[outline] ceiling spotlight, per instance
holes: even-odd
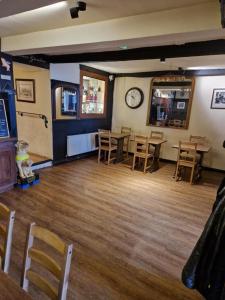
[[[165,63],[166,61],[167,60],[163,57],[161,57],[160,60],[161,63]]]
[[[72,19],[80,17],[79,16],[79,11],[86,11],[86,3],[82,1],[77,1],[77,3],[75,7],[70,8],[70,12],[71,16]]]

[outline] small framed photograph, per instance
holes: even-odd
[[[225,89],[214,89],[213,92],[211,104],[211,109],[225,109]]]
[[[31,79],[16,79],[16,87],[17,101],[32,103],[35,103],[36,99],[35,98],[35,80]]]
[[[184,110],[185,108],[185,102],[183,101],[181,102],[177,102],[177,109],[179,109]]]

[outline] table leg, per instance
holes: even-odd
[[[149,170],[150,172],[151,173],[157,171],[159,168],[159,158],[160,154],[161,144],[157,144],[159,145],[152,145],[155,147],[153,157],[153,161]]]
[[[198,152],[200,156],[200,157],[197,168],[197,173],[198,171],[197,176],[197,180],[200,180],[202,176],[202,164],[204,156],[204,153],[202,152]]]
[[[116,157],[116,161],[114,162],[118,163],[122,161],[123,161],[123,152],[124,138],[120,138],[118,139],[117,140],[117,148]]]

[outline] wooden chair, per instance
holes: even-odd
[[[164,133],[160,131],[151,131],[150,138],[155,139],[163,139],[164,135]]]
[[[98,163],[100,163],[101,157],[101,152],[104,151],[104,158],[106,161],[106,155],[108,151],[108,157],[107,162],[108,164],[113,160],[116,158],[111,158],[111,152],[117,150],[117,145],[112,144],[111,134],[110,131],[102,131],[100,128],[98,131],[99,146],[98,157]]]
[[[207,140],[205,136],[198,136],[190,135],[190,142],[196,143],[201,145],[205,145],[207,144]]]
[[[149,146],[148,140],[149,142],[149,140],[147,136],[136,135],[134,139],[135,147],[134,153],[133,160],[132,170],[134,170],[136,162],[136,160],[137,156],[139,159],[139,165],[141,159],[144,159],[144,172],[145,174],[146,170],[150,168],[151,164],[148,165],[148,160],[153,157],[153,154],[148,152]]]
[[[67,292],[69,276],[70,267],[72,255],[73,245],[66,245],[57,235],[46,229],[38,226],[34,223],[29,225],[28,231],[24,259],[23,272],[21,280],[21,285],[24,290],[28,291],[30,281],[32,283],[43,292],[51,299],[55,299],[65,300]],[[41,250],[38,249],[33,246],[35,238],[45,243],[50,246],[60,254],[64,257],[63,267],[54,259]],[[57,288],[52,285],[51,283],[36,272],[31,269],[31,265],[32,261],[49,271],[54,277],[57,281]]]
[[[10,209],[6,206],[5,205],[0,203],[0,235],[1,239],[0,244],[0,259],[1,269],[6,273],[8,273],[9,269],[11,253],[12,239],[13,230],[15,215],[15,211],[10,211]]]
[[[176,171],[175,178],[176,182],[178,179],[178,174],[180,170],[180,167],[186,167],[191,168],[190,184],[194,183],[193,182],[194,173],[196,169],[197,165],[197,143],[188,142],[184,142],[180,141],[179,144],[178,154]]]
[[[129,148],[130,140],[131,128],[123,126],[121,128],[121,133],[124,134],[128,134],[130,135],[126,138],[124,138],[124,141],[123,150],[126,154],[127,159],[129,155]]]

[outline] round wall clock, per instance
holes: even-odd
[[[132,109],[135,109],[141,106],[143,102],[144,98],[144,96],[143,92],[140,88],[134,87],[128,90],[125,96],[125,101],[128,107]]]

